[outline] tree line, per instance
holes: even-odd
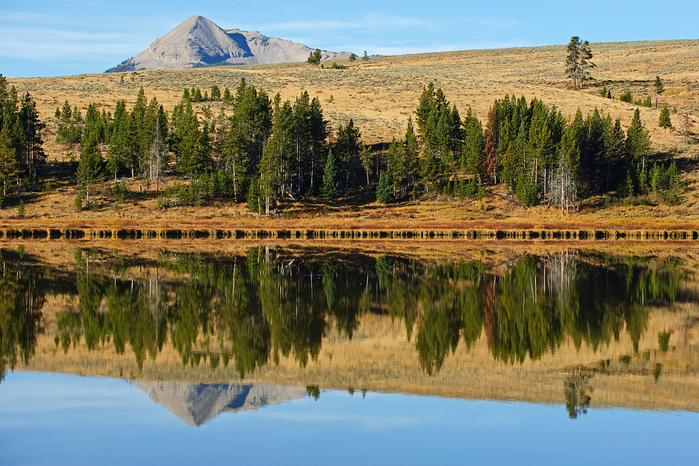
[[[293,101],[282,102],[278,94],[273,100],[263,91],[249,85],[242,79],[235,93],[231,94],[226,87],[221,99],[231,109],[215,115],[206,107],[203,118],[199,118],[192,105],[192,91],[185,89],[181,100],[168,115],[154,97],[149,103],[142,88],[130,113],[123,100],[118,101],[113,115],[90,104],[83,120],[80,111],[67,102],[55,112],[59,121],[58,142],[80,144],[81,150],[77,173],[80,189],[77,205],[82,206],[82,195],[89,202],[90,187],[98,180],[108,176],[118,182],[120,178],[141,176],[158,187],[166,173],[192,181],[171,185],[161,196],[161,206],[195,203],[207,198],[231,199],[235,202],[247,201],[252,210],[269,214],[281,198],[296,199],[311,195],[324,194],[329,199],[347,193],[372,172],[373,156],[360,142],[360,132],[351,119],[338,128],[333,145],[329,141],[331,134],[319,100],[304,92]],[[212,91],[212,96],[218,96],[220,91]]]
[[[41,132],[45,125],[39,118],[35,102],[28,92],[20,98],[14,86],[8,89],[6,79],[0,73],[0,181],[2,185],[2,191],[0,197],[0,208],[9,191],[18,190],[25,184],[37,177],[37,170],[46,160]]]
[[[413,119],[408,120],[404,138],[392,140],[386,153],[376,153],[361,142],[361,132],[351,118],[332,133],[318,98],[311,98],[307,92],[283,103],[278,93],[273,99],[242,79],[235,92],[214,86],[204,98],[224,102],[216,116],[205,105],[200,115],[191,104],[203,98],[199,89],[185,88],[180,101],[169,114],[155,98],[148,100],[142,87],[130,112],[122,99],[117,102],[113,115],[90,104],[84,114],[66,101],[55,113],[58,122],[57,142],[80,145],[80,155],[75,174],[79,182],[75,208],[94,207],[90,197],[95,185],[111,177],[121,198],[128,192],[119,179],[139,177],[159,190],[159,206],[188,205],[219,199],[246,202],[252,211],[271,215],[281,200],[297,200],[316,195],[333,201],[373,186],[380,202],[437,195],[482,198],[489,186],[500,184],[524,205],[546,204],[563,208],[574,207],[579,200],[592,196],[616,194],[619,198],[673,203],[682,202],[682,186],[675,162],[661,164],[648,162],[652,154],[649,135],[637,110],[625,132],[619,120],[595,110],[584,117],[580,109],[569,122],[556,107],[508,95],[494,102],[483,124],[468,107],[463,118],[441,89],[431,83],[423,88]],[[40,132],[44,127],[28,94],[21,103],[14,92],[6,90],[2,80],[2,178],[5,195],[11,184],[24,176],[36,178],[36,168],[45,161]],[[167,175],[176,181],[160,187]]]
[[[528,102],[524,97],[506,96],[495,101],[488,113],[485,126],[468,110],[462,121],[455,106],[450,105],[442,90],[430,84],[424,88],[416,112],[416,121],[422,142],[416,137],[412,120],[408,121],[405,139],[393,140],[388,151],[386,168],[377,190],[377,198],[386,202],[411,192],[426,193],[433,191],[462,196],[474,196],[486,185],[501,184],[524,205],[544,203],[559,207],[571,207],[579,200],[595,195],[606,195],[614,192],[622,198],[651,195],[654,199],[675,203],[681,201],[681,185],[676,164],[672,161],[664,164],[650,163],[651,143],[648,130],[644,127],[637,108],[627,130],[623,130],[620,118],[615,120],[596,109],[585,117],[579,109],[570,123],[555,106],[548,106],[536,98]]]

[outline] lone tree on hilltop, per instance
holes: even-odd
[[[588,41],[581,41],[578,36],[573,36],[568,44],[567,49],[568,54],[566,60],[566,75],[571,78],[574,89],[582,89],[583,83],[591,78],[588,70],[596,66],[591,60],[593,56]]]
[[[660,77],[656,75],[656,78],[654,82],[654,89],[657,96],[656,97],[656,109],[658,106],[658,97],[665,91],[664,86]]]
[[[321,50],[319,49],[315,49],[314,51],[310,52],[309,57],[306,61],[310,64],[317,65],[319,65],[322,57],[321,56]]]

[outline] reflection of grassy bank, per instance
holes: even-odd
[[[347,389],[410,393],[437,396],[453,396],[476,399],[492,399],[561,404],[565,403],[563,385],[566,377],[578,366],[592,374],[589,384],[592,408],[606,406],[696,411],[699,401],[699,379],[697,372],[696,345],[682,343],[686,335],[689,342],[699,337],[695,328],[685,332],[680,328],[685,319],[699,318],[694,310],[677,312],[660,311],[652,314],[646,335],[639,342],[640,354],[632,356],[629,367],[617,362],[620,356],[633,354],[631,343],[627,336],[595,351],[585,344],[577,351],[572,341],[565,342],[554,355],[546,355],[540,360],[511,365],[494,361],[483,336],[469,351],[462,345],[447,358],[440,372],[428,377],[421,369],[413,344],[406,341],[404,324],[386,316],[366,315],[361,321],[351,340],[332,331],[324,342],[317,361],[312,361],[302,370],[293,357],[281,358],[278,365],[270,364],[243,379],[247,382],[305,385],[318,385],[323,389]],[[224,368],[222,364],[212,371],[209,359],[196,366],[182,366],[181,355],[168,343],[155,361],[146,360],[140,372],[133,354],[128,348],[123,355],[116,355],[112,343],[88,352],[84,342],[64,355],[60,348],[56,348],[50,335],[41,335],[35,357],[22,369],[156,380],[194,381],[207,383],[238,381],[239,377],[232,364]],[[670,342],[676,349],[664,354],[657,350],[657,331],[671,327],[677,328]],[[657,361],[664,365],[662,374],[657,382],[653,378],[653,368]],[[610,369],[598,370],[599,360],[611,360]],[[651,351],[651,360],[645,362],[644,351]]]
[[[439,258],[407,260],[393,254],[347,255],[321,249],[304,250],[303,259],[287,249],[256,248],[223,260],[214,247],[204,255],[154,251],[132,263],[112,251],[76,250],[73,255],[74,269],[31,265],[31,257],[39,252],[30,248],[23,251],[5,251],[7,278],[18,277],[14,302],[22,295],[21,307],[39,318],[44,333],[26,368],[133,377],[218,381],[239,379],[329,387],[397,391],[499,399],[531,399],[526,386],[542,401],[555,401],[562,380],[574,370],[593,377],[592,388],[622,386],[629,379],[659,395],[689,383],[697,362],[692,357],[696,317],[692,306],[693,286],[682,279],[695,263],[654,255],[622,257],[598,250],[592,255],[550,250],[542,257],[472,249],[455,256],[444,250]],[[621,393],[595,394],[592,405],[608,398],[612,404],[624,403]],[[674,303],[675,312],[651,312],[647,306]],[[623,396],[649,406],[658,400],[644,400],[632,390]],[[52,291],[46,298],[36,293],[44,279]],[[599,300],[599,283],[610,288]],[[602,273],[607,280],[593,279]]]

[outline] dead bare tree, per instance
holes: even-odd
[[[561,157],[558,165],[552,175],[547,194],[547,200],[550,205],[560,208],[568,214],[570,207],[575,207],[577,200],[577,187],[570,165],[565,157]]]

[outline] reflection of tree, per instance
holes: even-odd
[[[220,297],[221,303],[220,312],[222,323],[227,332],[225,339],[231,344],[231,352],[234,356],[237,370],[241,378],[262,366],[268,361],[271,349],[271,333],[269,324],[262,310],[257,291],[244,267],[237,268],[233,270],[231,282],[221,290]]]
[[[34,345],[30,342],[26,342],[26,335],[25,328],[27,324],[26,315],[22,312],[17,312],[16,304],[17,292],[17,284],[2,277],[0,280],[0,380],[4,379],[4,371],[7,366],[13,370],[18,358],[18,350],[22,358],[27,360],[33,352]]]
[[[27,363],[34,352],[41,323],[41,315],[40,311],[45,299],[41,287],[41,273],[34,270],[8,270],[0,253],[0,262],[3,262],[2,267],[3,275],[0,279],[0,381],[3,380],[6,368],[14,369],[18,361]]]
[[[410,341],[414,325],[418,316],[418,297],[419,289],[416,285],[417,279],[417,274],[408,272],[398,264],[385,257],[379,257],[376,261],[375,268],[378,278],[380,288],[385,291],[385,293],[389,315],[394,318],[400,318],[404,320],[408,339]]]
[[[591,401],[591,397],[587,393],[592,392],[592,388],[588,384],[591,375],[584,372],[577,367],[570,375],[565,378],[564,383],[564,393],[568,412],[571,419],[575,419],[580,415],[586,413]]]
[[[563,333],[555,302],[545,288],[545,282],[539,279],[538,263],[532,257],[525,257],[506,273],[497,290],[498,297],[496,301],[494,330],[492,334],[493,341],[490,345],[494,358],[512,362],[516,361],[523,362],[528,353],[530,358],[537,359],[549,351],[553,351],[563,340]]]
[[[317,359],[327,327],[335,321],[339,333],[352,339],[363,313],[387,311],[392,318],[403,319],[409,341],[414,333],[419,363],[428,375],[440,370],[449,353],[455,350],[462,339],[468,350],[483,334],[495,359],[512,363],[554,352],[568,336],[578,348],[584,343],[595,349],[618,338],[625,329],[638,351],[638,342],[648,326],[648,306],[674,300],[682,277],[678,262],[606,258],[606,266],[595,256],[590,261],[568,252],[544,257],[525,256],[502,272],[488,273],[480,262],[449,262],[440,264],[389,257],[335,256],[330,263],[326,255],[290,258],[269,247],[251,248],[246,256],[223,259],[186,254],[160,255],[156,271],[147,268],[146,276],[125,279],[126,264],[118,256],[116,265],[101,266],[94,258],[97,252],[76,252],[77,267],[68,280],[45,277],[35,267],[2,277],[0,320],[3,365],[13,364],[19,353],[30,355],[33,348],[31,333],[38,331],[38,312],[45,300],[44,296],[63,282],[61,293],[78,295],[78,312],[58,312],[56,344],[67,351],[83,338],[90,351],[111,339],[119,355],[130,345],[141,368],[147,356],[155,358],[169,338],[185,364],[199,364],[209,358],[212,369],[233,359],[241,378],[266,364],[270,356],[292,355],[304,368],[310,359]],[[218,339],[218,347],[209,343]]]
[[[307,365],[309,356],[314,360],[318,357],[326,327],[324,308],[321,303],[319,294],[314,292],[313,276],[307,281],[302,281],[298,274],[299,270],[290,271],[286,274],[277,274],[272,263],[265,262],[258,281],[261,306],[265,316],[270,323],[275,360],[280,353],[286,357],[293,352],[296,359],[303,368]]]
[[[435,287],[421,287],[420,305],[422,309],[422,323],[419,327],[416,338],[416,348],[419,354],[420,365],[429,375],[441,369],[445,357],[450,350],[454,352],[458,344],[460,330],[462,326],[462,316],[457,304],[457,292],[450,282],[445,280],[441,282],[441,286]]]

